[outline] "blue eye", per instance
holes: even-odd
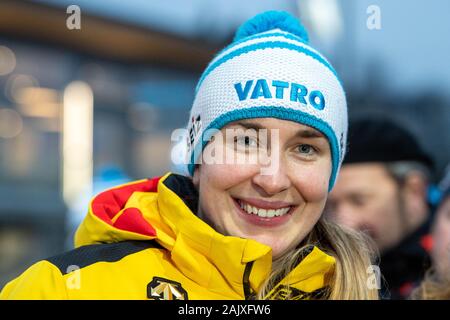
[[[303,154],[308,154],[308,155],[314,152],[315,151],[313,147],[310,145],[306,144],[302,144],[298,146],[298,151]]]
[[[258,145],[258,141],[256,138],[248,136],[237,136],[239,137],[235,137],[235,143],[241,146],[248,147],[257,147]]]

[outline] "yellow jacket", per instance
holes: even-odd
[[[117,187],[99,194],[91,201],[88,214],[78,229],[75,238],[76,249],[36,263],[17,278],[6,285],[0,293],[0,299],[243,299],[250,298],[260,287],[271,271],[272,258],[270,247],[251,240],[219,234],[195,215],[198,197],[190,179],[179,175],[168,173],[164,177],[137,181]],[[312,299],[327,285],[326,280],[334,269],[335,259],[312,246],[309,252],[289,275],[278,283],[267,298],[282,298],[289,294],[292,299]]]

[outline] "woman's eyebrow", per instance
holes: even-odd
[[[255,122],[238,122],[234,124],[240,126],[241,126],[245,128],[246,129],[253,129],[258,130],[263,129],[267,129],[267,128]]]
[[[325,138],[323,134],[320,132],[316,130],[310,129],[303,129],[296,132],[295,136],[305,138]]]
[[[302,129],[298,131],[297,131],[295,135],[295,136],[303,138],[325,138],[325,136],[320,132],[316,130],[312,129]],[[246,129],[255,129],[253,130],[267,129],[267,128],[255,122],[250,122],[247,121],[243,122],[236,122],[235,125],[241,126],[245,128]]]

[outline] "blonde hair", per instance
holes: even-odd
[[[348,229],[326,220],[325,218],[321,218],[310,233],[300,245],[294,250],[286,254],[282,257],[274,261],[271,274],[257,294],[255,299],[267,299],[269,293],[280,280],[289,274],[289,273],[298,263],[311,246],[316,246],[323,251],[336,259],[336,264],[334,272],[330,275],[327,288],[318,299],[339,300],[348,300],[379,299],[378,293],[378,289],[370,289],[367,284],[368,280],[368,275],[367,270],[376,256],[374,246],[367,236],[359,232]]]
[[[416,300],[450,300],[450,275],[446,274],[442,277],[438,276],[434,268],[430,268],[427,272],[424,279],[418,287],[414,289],[409,299]]]

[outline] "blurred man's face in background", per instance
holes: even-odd
[[[431,253],[433,262],[439,275],[449,274],[450,270],[450,196],[448,196],[440,206],[436,214],[436,217],[433,226],[433,248]]]
[[[412,197],[420,197],[419,193],[409,187],[400,187],[396,180],[391,176],[384,165],[380,163],[360,163],[356,164],[347,164],[342,167],[336,183],[329,197],[327,205],[327,214],[329,218],[342,225],[365,232],[373,238],[381,253],[399,244],[403,238],[423,221],[416,218],[415,206],[417,199],[412,200]]]

